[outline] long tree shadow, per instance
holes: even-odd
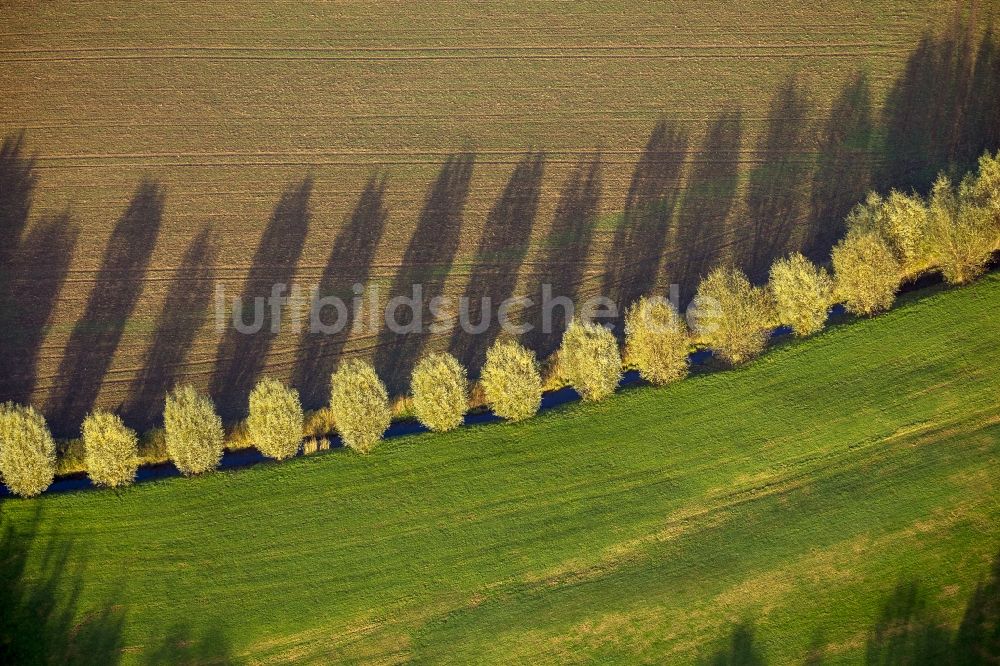
[[[953,648],[958,664],[975,664],[1000,663],[1000,551],[993,560],[991,569],[987,576],[979,582],[966,607],[963,618],[953,639]]]
[[[1000,663],[1000,552],[994,558],[988,574],[977,585],[967,603],[960,624],[954,629],[934,605],[933,600],[919,581],[909,580],[899,582],[882,603],[865,643],[864,663],[874,666],[936,666],[942,664],[968,666]],[[766,661],[757,643],[753,623],[743,622],[735,626],[700,663],[716,665],[763,665]],[[828,647],[822,632],[816,632],[803,663],[813,666],[823,663]]]
[[[522,338],[522,342],[535,351],[539,358],[545,358],[555,351],[570,320],[570,312],[566,306],[556,306],[556,299],[565,299],[565,304],[577,304],[579,285],[583,281],[602,193],[602,167],[600,155],[596,154],[577,164],[565,181],[558,200],[552,225],[543,242],[544,255],[534,277],[537,289],[533,295],[527,323],[532,327]]]
[[[130,386],[127,400],[121,411],[124,418],[133,428],[143,431],[161,423],[163,403],[166,394],[174,385],[199,330],[204,322],[213,296],[214,264],[217,254],[217,245],[207,225],[191,242],[179,267],[174,271],[165,301],[157,320],[155,332],[142,370]]]
[[[678,285],[679,307],[683,309],[691,299],[701,280],[719,261],[726,242],[727,223],[737,190],[742,128],[742,111],[736,108],[721,112],[712,124],[692,165],[679,214],[673,247],[676,257],[669,269],[671,280]]]
[[[1000,104],[997,93],[1000,89],[1000,66],[995,35],[991,29],[985,33],[975,54],[972,20],[956,16],[950,27],[938,37],[926,32],[908,59],[903,72],[888,92],[882,118],[885,129],[885,161],[879,177],[879,188],[927,190],[940,170],[950,170],[958,174],[970,168],[983,150],[1000,148]]]
[[[617,228],[606,260],[604,293],[617,304],[620,317],[613,323],[620,328],[623,311],[638,298],[654,290],[657,285],[661,260],[665,252],[670,222],[680,194],[680,180],[689,140],[688,133],[666,119],[661,119],[654,128],[634,170],[627,196],[623,216]]]
[[[755,629],[752,623],[747,621],[734,626],[728,637],[715,649],[709,657],[700,662],[706,666],[763,666],[765,661],[761,652],[756,643]]]
[[[941,664],[950,662],[951,642],[950,632],[933,608],[929,607],[927,595],[917,582],[907,581],[898,584],[888,599],[883,605],[866,645],[866,663],[871,665],[922,664]]]
[[[143,662],[151,666],[164,666],[176,664],[201,664],[210,665],[234,663],[228,638],[219,624],[202,622],[202,630],[196,632],[189,623],[179,623],[171,626],[162,641],[144,657]]]
[[[0,335],[3,351],[0,355],[0,402],[9,400],[21,404],[30,404],[37,379],[37,367],[40,349],[49,326],[60,291],[68,272],[79,231],[67,214],[43,218],[22,238],[17,255],[11,262],[8,280],[0,292],[4,302],[4,314]]]
[[[475,263],[471,278],[459,309],[459,325],[454,329],[448,349],[475,377],[485,361],[486,352],[502,331],[498,309],[502,302],[512,296],[517,284],[519,270],[527,252],[538,207],[544,168],[544,154],[528,153],[516,166],[499,198],[488,215],[475,258]]]
[[[68,225],[63,228],[53,219],[46,219],[25,239],[24,234],[28,222],[33,192],[37,182],[33,158],[25,154],[23,133],[5,138],[0,149],[0,230],[6,240],[0,246],[0,402],[10,400],[21,403],[27,402],[33,391],[38,350],[59,288],[65,276],[75,235]]]
[[[69,540],[60,540],[58,535],[50,535],[45,543],[39,543],[35,537],[41,514],[38,509],[25,528],[17,529],[0,513],[0,649],[0,664],[114,664],[121,658],[124,609],[110,600],[81,615],[80,599],[83,588],[85,562]],[[38,563],[29,567],[29,561]]]
[[[75,325],[68,342],[57,375],[59,383],[50,391],[47,412],[53,431],[59,435],[72,436],[77,434],[82,420],[94,405],[99,393],[102,381],[112,361],[126,326],[142,291],[143,281],[156,240],[161,221],[165,195],[158,185],[148,180],[139,185],[126,211],[115,226],[105,252],[102,264],[82,315]]]
[[[794,229],[805,217],[806,189],[811,173],[809,150],[810,134],[808,126],[809,108],[806,92],[794,75],[784,83],[771,100],[768,114],[769,125],[756,150],[760,163],[749,173],[746,200],[747,216],[742,236],[743,265],[749,278],[758,283],[766,282],[772,260],[790,250]]]
[[[413,369],[428,337],[427,329],[431,319],[431,301],[442,295],[446,279],[457,249],[463,214],[473,172],[474,156],[467,153],[449,157],[429,191],[414,232],[390,291],[389,298],[414,298],[413,308],[401,307],[393,312],[393,326],[385,326],[379,336],[375,365],[380,376],[394,395],[402,392],[408,384]]]
[[[804,243],[804,253],[815,262],[826,263],[831,249],[845,232],[845,218],[855,204],[863,200],[871,182],[872,163],[870,157],[874,134],[874,126],[868,77],[865,72],[858,72],[847,84],[833,103],[828,121],[819,139],[817,168],[813,179],[810,199],[809,222]]]
[[[23,132],[13,136],[6,136],[0,146],[0,229],[6,242],[0,244],[0,282],[5,278],[5,274],[17,250],[17,244],[27,225],[33,194],[37,181],[34,158],[25,155],[24,136]]]
[[[984,152],[997,150],[1000,146],[1000,45],[993,26],[989,26],[981,39],[977,53],[967,105],[966,119],[963,128],[963,139],[960,146],[960,150],[967,160],[975,159]]]
[[[321,330],[312,331],[310,321],[299,339],[292,384],[298,389],[305,408],[315,408],[325,403],[329,395],[329,379],[359,313],[353,310],[353,284],[363,285],[368,281],[376,250],[383,233],[388,215],[385,202],[386,180],[384,176],[373,176],[366,185],[344,229],[339,232],[334,242],[318,287],[318,298],[333,296],[348,304],[345,321],[338,321],[339,314],[326,307],[315,311],[318,322],[324,326],[343,326],[338,333],[326,333]]]
[[[217,365],[210,384],[210,392],[223,419],[231,423],[246,416],[248,396],[266,364],[267,355],[280,331],[282,313],[280,308],[271,308],[268,300],[274,290],[287,296],[306,237],[310,218],[309,203],[313,182],[310,176],[286,188],[277,205],[259,243],[241,294],[232,309],[232,321],[227,321],[226,329],[217,351]],[[242,331],[237,328],[236,322],[241,322]]]

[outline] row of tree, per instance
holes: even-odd
[[[903,280],[934,269],[950,284],[963,284],[980,275],[1000,245],[1000,152],[980,158],[978,169],[955,184],[945,176],[939,176],[927,198],[893,191],[884,197],[873,193],[848,215],[846,236],[832,249],[832,274],[797,253],[772,263],[768,284],[756,287],[738,267],[718,267],[700,283],[694,305],[691,330],[672,304],[663,298],[643,297],[631,304],[626,313],[624,357],[614,334],[606,327],[589,321],[573,321],[565,332],[553,365],[558,377],[576,389],[585,401],[602,400],[617,390],[624,368],[635,368],[648,382],[662,386],[686,377],[691,347],[700,343],[734,366],[760,355],[776,325],[788,326],[799,337],[822,330],[831,307],[841,301],[850,312],[868,316],[890,308]],[[348,359],[330,377],[329,411],[345,445],[362,454],[372,451],[388,429],[392,415],[388,391],[372,365],[362,359]],[[56,471],[56,445],[43,416],[32,407],[8,403],[0,407],[0,476],[13,493],[23,496],[35,496],[50,486]],[[223,424],[211,399],[183,385],[167,395],[164,410],[165,442],[170,461],[185,475],[200,474],[218,467],[226,444]],[[479,383],[485,403],[500,417],[516,422],[534,416],[541,404],[544,380],[536,354],[513,339],[501,338],[488,350]],[[450,353],[432,353],[418,361],[410,381],[413,411],[420,422],[433,431],[448,431],[460,426],[470,405],[470,386],[465,367]],[[297,391],[267,377],[250,392],[246,436],[264,455],[279,460],[296,455],[302,446],[305,415]],[[98,411],[87,416],[82,428],[86,470],[94,484],[116,488],[133,482],[140,463],[137,434],[113,413]]]

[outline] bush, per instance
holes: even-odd
[[[833,297],[833,287],[831,278],[825,269],[818,268],[802,255],[796,252],[787,258],[775,261],[771,268],[769,286],[776,308],[776,315],[780,323],[791,327],[797,336],[806,336],[821,330],[825,323]]]
[[[987,152],[979,158],[977,174],[970,184],[970,198],[974,204],[985,209],[992,225],[996,231],[1000,234],[1000,150],[994,156]]]
[[[888,198],[883,198],[874,192],[869,194],[867,200],[853,209],[847,219],[848,230],[858,233],[874,232],[880,235],[893,253],[902,271],[913,273],[926,267],[931,260],[928,247],[929,220],[927,207],[918,195],[905,195],[894,190],[890,194]]]
[[[82,427],[87,473],[91,480],[97,485],[116,487],[133,483],[139,465],[138,446],[138,438],[135,432],[125,426],[120,417],[107,412],[97,411],[88,416],[84,421]]]
[[[772,325],[773,314],[769,298],[765,290],[752,285],[740,269],[719,267],[708,275],[699,286],[695,300],[697,316],[697,333],[714,352],[733,365],[737,365],[753,358],[761,353],[766,345]]]
[[[264,378],[258,382],[249,397],[249,415],[246,421],[247,434],[258,450],[266,456],[279,460],[285,459],[295,455],[302,444],[304,416],[297,391],[272,378]]]
[[[427,356],[419,362],[413,372],[411,386],[413,397],[413,407],[419,421],[431,430],[440,431],[452,430],[461,424],[468,405],[468,383],[466,371],[454,356],[444,353],[435,353]]]
[[[631,305],[626,313],[625,328],[626,337],[625,356],[628,365],[638,369],[643,379],[657,385],[664,385],[684,378],[688,372],[688,351],[689,343],[687,327],[672,304],[665,300],[643,297]]]
[[[901,280],[899,263],[882,236],[873,232],[850,231],[831,252],[835,275],[835,292],[849,311],[856,314],[869,316],[891,307]]]
[[[960,192],[956,192],[950,180],[942,174],[932,188],[930,203],[930,242],[932,254],[948,284],[961,284],[972,280],[983,273],[996,245],[996,231],[985,207],[976,205],[974,192],[975,180],[970,176],[963,181]]]
[[[581,321],[572,321],[564,333],[559,351],[559,361],[563,374],[585,401],[599,401],[614,393],[621,379],[622,373],[622,361],[616,338],[612,332],[599,324]]]
[[[181,472],[186,475],[202,473],[216,468],[221,461],[224,443],[224,431],[220,417],[216,413],[214,405],[208,397],[200,396],[192,386],[181,386],[173,390],[166,398],[164,414],[164,425],[166,449],[170,459]]]
[[[31,497],[39,494],[51,485],[55,472],[55,443],[48,429],[43,416],[33,408],[6,403],[0,407],[0,475],[11,492],[22,497]]]
[[[330,406],[337,428],[343,439],[345,445],[362,454],[372,451],[390,425],[391,412],[386,388],[370,364],[360,359],[349,359],[343,362],[331,378],[331,397]]]
[[[536,414],[541,404],[542,384],[538,363],[534,354],[513,340],[499,340],[488,350],[480,382],[487,403],[498,416],[514,421],[522,420]]]

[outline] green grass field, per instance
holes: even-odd
[[[883,317],[833,327],[811,340],[784,343],[744,369],[700,375],[665,389],[631,389],[603,403],[564,407],[519,425],[499,424],[391,440],[369,457],[338,451],[240,471],[144,484],[121,492],[88,492],[3,502],[7,588],[8,627],[28,649],[106,661],[120,653],[127,662],[343,660],[505,663],[565,661],[692,662],[747,641],[770,663],[790,663],[820,653],[831,663],[860,661],[881,608],[901,581],[917,585],[942,627],[956,626],[977,581],[985,576],[1000,544],[1000,353],[996,312],[1000,302],[1000,275],[961,290],[918,292]]]

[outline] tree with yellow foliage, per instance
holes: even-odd
[[[808,336],[822,329],[826,321],[829,309],[833,300],[833,283],[827,271],[814,265],[800,253],[794,253],[788,257],[776,260],[771,267],[769,287],[775,305],[777,318],[780,323],[791,327],[796,336]]]
[[[348,359],[341,364],[331,377],[331,394],[330,407],[337,429],[347,447],[365,455],[373,450],[391,423],[391,412],[386,388],[371,364],[361,359]]]
[[[488,350],[480,381],[487,402],[495,414],[508,420],[517,421],[534,416],[540,407],[542,394],[542,383],[538,364],[535,354],[513,340],[500,339]]]
[[[643,297],[631,305],[626,313],[625,328],[626,337],[625,360],[628,365],[638,369],[642,378],[653,384],[663,385],[685,378],[689,371],[688,356],[689,339],[686,325],[672,304],[664,299]]]
[[[304,414],[297,391],[287,387],[273,378],[264,378],[258,382],[249,397],[249,415],[246,421],[247,435],[257,449],[266,456],[280,460],[294,456],[298,451],[302,443]]]
[[[445,353],[434,353],[422,358],[413,371],[411,383],[414,410],[419,421],[433,431],[448,431],[460,426],[468,406],[468,382],[466,370],[453,355]]]
[[[95,411],[84,419],[82,430],[86,467],[89,478],[97,485],[115,487],[131,484],[134,480],[139,465],[138,440],[136,433],[125,425],[119,416],[105,411]]]

